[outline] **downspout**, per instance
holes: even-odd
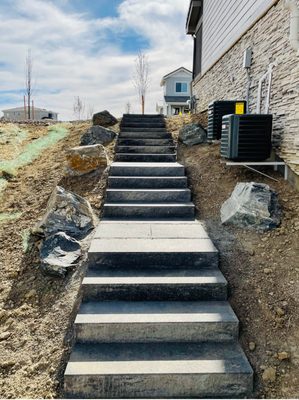
[[[290,12],[290,29],[289,38],[291,45],[292,48],[296,51],[298,56],[299,56],[299,8],[297,4],[296,0],[285,0],[284,3],[285,8],[289,10]]]

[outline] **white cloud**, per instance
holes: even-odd
[[[72,106],[74,96],[79,95],[87,104],[92,104],[96,110],[108,109],[119,117],[124,112],[126,103],[130,101],[135,112],[139,112],[140,108],[132,82],[135,54],[125,52],[115,40],[110,40],[112,35],[122,35],[129,31],[144,38],[150,44],[146,51],[150,60],[151,83],[146,103],[146,112],[154,112],[156,102],[162,98],[162,91],[159,85],[162,76],[172,70],[182,65],[190,69],[192,56],[192,40],[186,36],[184,29],[189,0],[123,0],[118,9],[119,13],[117,17],[101,18],[91,17],[86,14],[72,13],[62,8],[66,1],[55,2],[38,0],[12,0],[9,9],[0,3],[0,90],[15,90],[24,87],[24,61],[27,48],[31,48],[34,61],[34,72],[37,90],[34,97],[36,106],[49,108],[59,112],[62,119],[73,119]],[[1,102],[1,109],[22,105],[22,95],[15,94],[13,104]],[[8,67],[1,67],[4,62]]]

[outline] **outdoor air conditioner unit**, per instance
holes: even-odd
[[[269,158],[271,153],[272,131],[272,114],[245,114],[243,115],[227,115],[223,117],[222,122],[221,151],[221,157],[235,161],[263,161]]]
[[[208,127],[207,136],[208,140],[218,140],[221,138],[222,116],[230,114],[242,114],[246,113],[246,105],[247,107],[246,101],[240,100],[222,100],[220,101],[215,101],[209,104],[208,111]]]

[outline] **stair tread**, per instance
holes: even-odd
[[[215,323],[230,322],[238,325],[238,319],[227,301],[90,301],[82,303],[76,318],[75,324],[120,323],[159,323],[157,324],[188,322],[191,323],[209,323],[213,322]]]
[[[76,344],[71,355],[70,361],[67,366],[65,375],[129,375],[158,374],[246,374],[252,374],[252,370],[240,346],[236,343],[167,343],[121,343],[103,344]]]
[[[183,165],[177,162],[162,162],[158,163],[146,162],[116,162],[118,161],[111,163],[111,168],[116,167],[137,168],[135,167],[150,168],[161,168],[166,167],[181,168],[184,166]]]

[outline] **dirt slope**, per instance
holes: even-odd
[[[197,218],[205,221],[211,238],[220,251],[221,259],[221,269],[229,283],[231,305],[240,319],[241,331],[240,341],[254,369],[255,375],[255,397],[266,398],[298,398],[299,394],[299,283],[299,194],[278,174],[269,169],[265,171],[279,180],[277,183],[240,167],[227,167],[220,162],[219,145],[199,145],[189,148],[179,143],[178,151],[179,161],[185,164],[197,212]],[[277,191],[284,215],[281,227],[268,233],[260,233],[220,225],[220,206],[229,197],[237,182],[253,181],[266,183]],[[177,118],[168,125],[176,138],[183,121]]]
[[[25,253],[23,247],[26,243],[27,233],[43,215],[49,196],[57,183],[83,196],[90,201],[96,213],[99,214],[105,181],[99,174],[94,174],[85,179],[64,179],[65,150],[78,145],[81,134],[89,127],[89,123],[68,124],[69,135],[45,151],[31,164],[19,169],[16,177],[11,179],[0,201],[0,215],[7,213],[11,214],[23,212],[19,218],[9,221],[0,221],[0,269],[1,273],[0,294],[0,398],[44,398],[59,397],[64,366],[69,346],[69,328],[73,318],[80,284],[84,271],[84,264],[74,272],[69,274],[65,280],[55,279],[42,275],[38,267],[37,248]],[[29,127],[30,134],[23,145],[46,134],[47,127]],[[1,151],[7,150],[7,160],[13,152],[11,145],[1,143]]]

